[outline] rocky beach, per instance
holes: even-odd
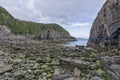
[[[78,72],[76,77],[77,77],[81,80],[89,80],[87,79],[95,80],[91,78],[97,78],[100,80],[109,78],[108,77],[108,76],[97,56],[97,52],[94,50],[90,48],[84,47],[65,47],[56,43],[57,42],[52,41],[52,43],[49,41],[43,41],[25,40],[26,39],[21,40],[17,39],[17,40],[13,41],[15,40],[8,41],[10,40],[1,40],[0,43],[0,63],[1,61],[0,68],[0,79],[3,80],[52,80],[63,80],[69,78],[74,78],[74,69],[77,69]],[[55,71],[58,70],[57,72]],[[80,70],[80,74],[79,72]],[[59,79],[60,78],[62,79]]]
[[[59,25],[54,23],[50,24],[37,23],[28,21],[23,21],[15,18],[7,12],[4,8],[0,7],[0,80],[120,80],[120,25],[119,27],[120,21],[120,0],[107,0],[98,14],[98,15],[94,22],[90,33],[90,37],[86,46],[82,46],[78,45],[74,46],[65,46],[64,43],[71,41],[76,40],[75,38],[70,35],[68,31],[63,28]]]

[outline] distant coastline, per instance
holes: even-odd
[[[77,38],[76,37],[77,41],[72,41],[65,43],[65,46],[72,46],[81,45],[86,46],[87,44],[88,38]]]

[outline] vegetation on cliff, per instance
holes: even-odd
[[[5,25],[10,28],[11,31],[16,34],[36,34],[40,33],[40,32],[45,30],[48,29],[53,29],[59,32],[62,32],[69,33],[64,29],[59,25],[57,24],[52,23],[54,24],[45,24],[32,22],[28,21],[30,22],[24,21],[23,21],[16,19],[5,10],[4,8],[0,7],[0,25]]]

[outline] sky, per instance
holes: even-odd
[[[107,0],[0,0],[0,6],[4,7],[9,12],[16,18],[23,20],[36,22],[41,23],[56,23],[60,25],[65,29],[74,37],[85,38],[89,38],[89,35],[92,24],[98,13],[102,6],[105,2]]]

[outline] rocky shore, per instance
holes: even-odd
[[[120,0],[107,0],[94,22],[93,26],[91,30],[90,37],[88,42],[88,46],[78,46],[74,47],[64,46],[60,44],[65,42],[63,41],[75,40],[75,38],[71,37],[69,33],[60,26],[56,24],[46,24],[30,22],[18,20],[11,16],[4,8],[0,7],[0,13],[3,15],[0,15],[1,19],[0,20],[0,80],[120,80],[120,25],[120,15],[119,17],[120,9]]]
[[[101,62],[105,62],[103,58],[107,58],[103,56],[99,57],[97,51],[91,48],[87,47],[83,47],[79,46],[75,47],[67,47],[57,44],[57,42],[51,41],[38,41],[27,39],[26,39],[23,37],[16,38],[16,41],[15,39],[11,37],[11,39],[8,38],[2,39],[0,41],[0,80],[112,80],[110,75],[109,75],[107,70]],[[114,67],[111,69],[115,70],[117,68],[119,69],[119,63],[116,63],[117,66],[111,65]],[[116,72],[118,76],[116,80],[119,80],[119,70],[118,70],[117,70],[112,73]],[[111,55],[112,56],[113,56],[112,52]],[[105,65],[108,63],[104,63]],[[106,56],[110,56],[110,53],[109,55]],[[102,61],[100,59],[101,57]],[[105,55],[108,53],[104,54]],[[116,59],[115,57],[115,59],[114,62]],[[120,59],[119,57],[118,60]]]
[[[120,53],[118,49],[112,49],[107,51],[106,49],[98,50],[96,50],[92,48],[83,46],[69,47],[61,45],[64,41],[56,40],[42,40],[40,41],[30,39],[32,38],[27,38],[24,36],[11,34],[9,30],[5,29],[6,31],[0,33],[0,80],[119,80],[120,78]]]

